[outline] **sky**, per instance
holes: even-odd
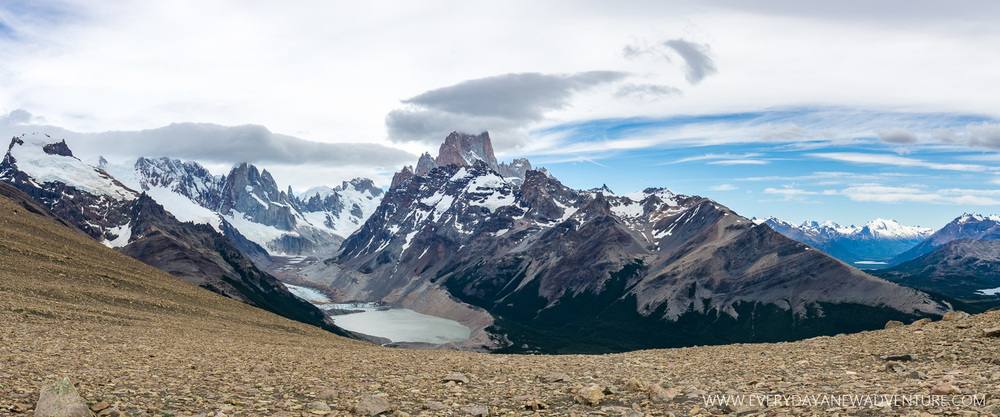
[[[501,161],[525,156],[572,188],[608,187],[620,194],[652,186],[712,198],[748,217],[775,217],[798,223],[809,220],[859,224],[878,217],[935,228],[966,212],[1000,213],[1000,25],[1000,2],[960,0],[948,2],[913,0],[813,2],[768,0],[684,1],[396,1],[366,2],[218,0],[176,1],[6,0],[0,3],[0,133],[10,136],[37,130],[66,140],[77,155],[91,163],[100,155],[117,164],[142,156],[165,156],[198,161],[219,175],[243,160],[257,164],[297,191],[365,175],[386,186],[394,172],[426,150],[434,154],[449,131],[489,132]]]

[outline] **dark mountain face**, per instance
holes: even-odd
[[[888,318],[907,319],[943,313],[946,306],[917,291],[874,278],[839,261],[741,217],[718,203],[696,196],[679,196],[665,189],[650,189],[624,196],[572,190],[542,171],[527,171],[522,184],[509,183],[483,160],[469,166],[449,165],[433,169],[425,175],[408,177],[389,191],[367,223],[345,241],[340,255],[327,261],[325,270],[313,272],[320,282],[341,289],[346,299],[379,301],[430,312],[422,299],[449,300],[454,309],[435,304],[436,312],[488,335],[482,347],[512,351],[596,352],[699,344],[782,340],[882,327]]]
[[[949,242],[960,239],[987,240],[1000,240],[1000,216],[995,215],[985,216],[974,214],[964,214],[943,227],[919,244],[895,258],[893,263],[897,264],[911,260],[933,251],[939,247]]]
[[[224,295],[271,311],[286,317],[340,332],[338,328],[327,322],[325,314],[310,304],[294,296],[275,278],[261,271],[225,237],[210,226],[179,221],[150,197],[126,188],[102,170],[86,165],[66,152],[51,153],[44,150],[45,139],[35,138],[15,138],[0,167],[0,179],[34,199],[40,205],[97,240],[143,262],[161,269],[187,281]]]
[[[883,271],[879,271],[878,275],[894,282],[927,291],[941,294],[984,306],[1000,305],[1000,291],[987,291],[1000,288],[1000,240],[988,240],[958,239],[944,244],[931,252]]]

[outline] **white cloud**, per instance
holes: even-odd
[[[930,191],[915,187],[907,187],[887,186],[876,184],[870,184],[846,188],[839,192],[854,201],[865,202],[890,203],[928,203],[946,205],[1000,205],[1000,200],[992,197],[1000,195],[994,190],[943,189],[934,191]]]
[[[977,172],[985,172],[998,170],[998,168],[974,164],[961,164],[941,163],[931,162],[913,158],[904,157],[888,154],[872,154],[864,153],[845,152],[841,153],[813,153],[808,155],[815,157],[845,162],[888,165],[910,167],[917,167],[926,168],[934,170],[943,170]]]
[[[715,191],[731,191],[736,190],[739,188],[734,185],[730,184],[721,184],[714,186],[710,187],[710,190]]]
[[[720,160],[708,162],[707,164],[714,165],[763,165],[771,163],[765,160],[745,159],[736,159],[734,160]]]

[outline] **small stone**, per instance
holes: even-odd
[[[101,401],[94,405],[89,408],[94,412],[97,413],[101,411],[110,407],[110,404],[105,401]]]
[[[563,382],[569,381],[571,378],[568,374],[559,372],[555,373],[550,373],[540,377],[541,381],[546,383]]]
[[[650,400],[654,402],[667,402],[671,401],[681,393],[675,389],[667,389],[658,384],[653,384],[648,387],[647,393]]]
[[[631,379],[626,382],[624,387],[626,391],[633,392],[640,392],[647,391],[649,385],[645,381],[637,379]]]
[[[936,386],[932,389],[932,394],[937,395],[960,394],[961,390],[953,385],[949,383],[943,383]]]
[[[325,402],[321,401],[316,401],[311,404],[309,408],[311,413],[314,414],[323,415],[328,414],[332,411],[330,407]]]
[[[916,359],[914,355],[910,354],[905,354],[903,355],[894,355],[885,357],[884,360],[889,361],[913,361]]]
[[[332,388],[328,388],[319,392],[316,396],[317,399],[324,400],[330,400],[335,399],[340,395],[337,391]]]
[[[375,416],[390,411],[390,406],[388,400],[381,396],[365,396],[355,408],[355,414],[370,416]]]
[[[900,327],[904,326],[904,325],[901,321],[892,320],[887,322],[884,328],[887,329],[891,329]]]
[[[942,319],[944,321],[955,321],[964,319],[970,317],[970,314],[962,311],[950,311],[945,314]]]
[[[548,405],[539,401],[534,399],[530,399],[525,402],[524,409],[535,411],[544,410],[548,409]]]
[[[605,396],[601,387],[596,384],[589,385],[591,386],[580,389],[574,397],[574,402],[581,404],[592,406],[596,406],[603,400]]]
[[[911,379],[916,379],[923,380],[928,378],[926,374],[920,371],[913,371],[908,374],[907,374],[906,378]]]
[[[922,318],[910,324],[913,325],[919,326],[930,323],[932,322],[932,319],[928,318]]]
[[[885,365],[885,371],[892,373],[902,373],[906,371],[907,367],[900,362],[896,361],[888,361]]]
[[[455,372],[446,376],[441,380],[444,382],[451,382],[467,384],[471,381],[464,374]]]
[[[91,417],[91,411],[68,378],[65,377],[61,379],[47,384],[42,388],[38,401],[35,408],[35,416],[42,417]]]
[[[994,327],[992,328],[988,328],[983,330],[983,335],[987,337],[1000,337],[1000,327]]]
[[[424,404],[424,406],[426,409],[434,411],[438,411],[446,409],[447,407],[446,405],[440,402],[434,401],[429,401]]]
[[[487,417],[489,414],[489,406],[478,405],[476,406],[462,407],[461,411],[471,416],[476,417]]]
[[[99,417],[122,417],[123,413],[115,407],[110,407],[103,410],[96,415]]]

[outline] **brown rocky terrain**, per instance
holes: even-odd
[[[101,415],[214,416],[387,414],[392,415],[591,415],[613,416],[722,415],[1000,415],[1000,311],[973,316],[949,315],[948,321],[922,322],[858,334],[814,338],[793,343],[749,344],[642,351],[610,355],[492,355],[464,352],[391,349],[346,339],[223,297],[200,288],[102,246],[79,231],[33,213],[22,205],[0,198],[0,415],[33,415],[42,390],[64,376],[70,378],[81,397]],[[850,405],[842,396],[901,395],[916,403],[884,407],[872,397],[859,397],[860,405]],[[732,394],[752,404],[719,406],[706,404],[706,399]],[[756,403],[767,398],[767,408]]]

